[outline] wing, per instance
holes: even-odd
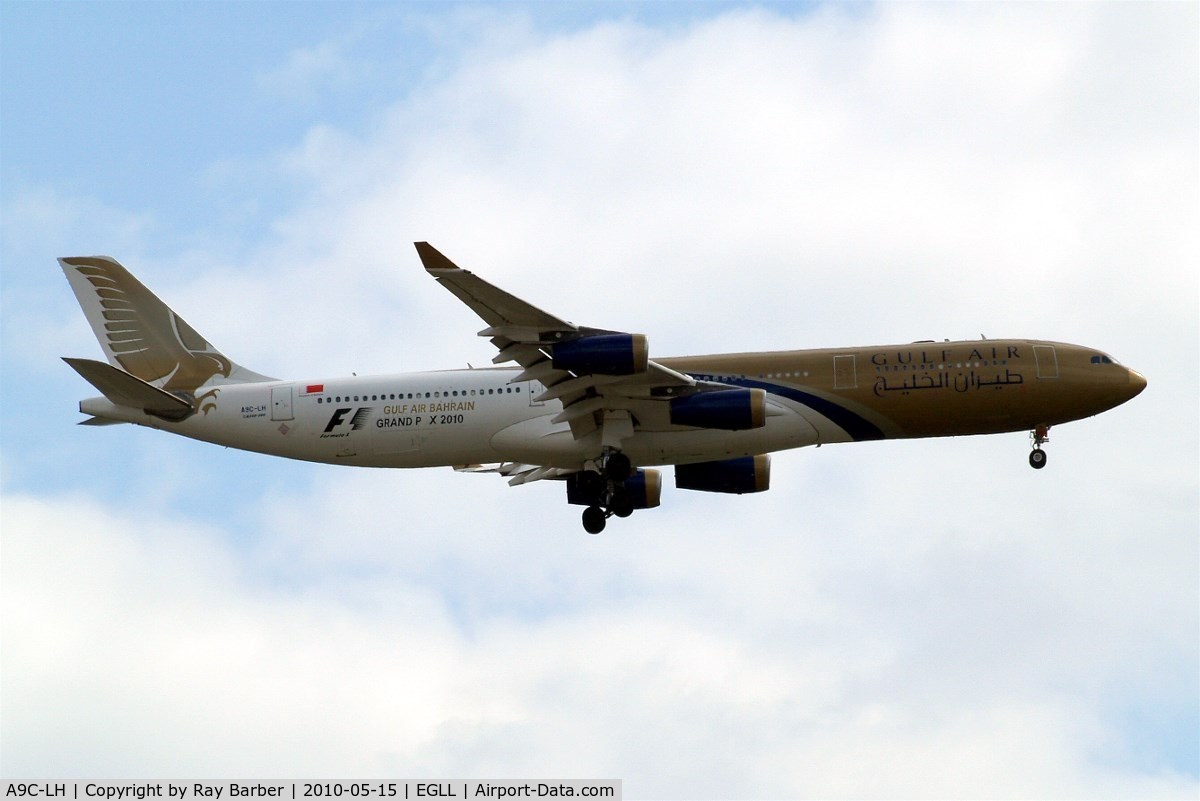
[[[459,465],[454,467],[455,472],[470,473],[495,473],[508,478],[508,485],[513,486],[548,479],[561,479],[580,470],[526,464],[513,462],[485,465],[479,464]]]
[[[559,400],[564,408],[552,421],[569,424],[574,438],[597,437],[597,455],[605,447],[620,448],[621,441],[634,435],[636,428],[669,429],[668,399],[700,389],[695,379],[650,360],[645,336],[579,326],[552,315],[504,291],[453,263],[425,241],[414,244],[426,270],[481,318],[487,325],[478,335],[488,337],[498,350],[493,363],[517,362],[523,369],[512,381],[536,380],[547,388],[534,401]]]

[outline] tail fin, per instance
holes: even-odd
[[[239,383],[274,380],[237,365],[215,348],[114,259],[101,256],[60,258],[59,262],[110,364],[155,388],[170,392],[194,394],[204,384]]]

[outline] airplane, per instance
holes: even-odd
[[[486,327],[477,333],[496,346],[495,366],[361,377],[277,379],[244,368],[218,350],[114,259],[102,256],[61,258],[60,264],[108,360],[63,359],[102,395],[79,402],[88,427],[131,423],[233,448],[313,462],[384,468],[450,467],[465,473],[498,473],[514,485],[552,479],[564,483],[568,503],[582,506],[584,530],[597,535],[610,517],[659,506],[663,479],[656,466],[672,465],[676,488],[734,494],[761,492],[770,488],[770,452],[832,443],[1030,431],[1030,466],[1044,469],[1050,427],[1102,413],[1139,395],[1147,379],[1096,348],[1030,339],[929,340],[897,345],[651,358],[646,335],[581,326],[551,315],[454,264],[427,242],[414,243],[425,271],[480,317]]]

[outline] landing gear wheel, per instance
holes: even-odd
[[[584,511],[582,515],[583,526],[588,533],[593,535],[601,533],[604,529],[606,525],[606,515],[603,509],[598,506],[589,506]]]
[[[613,514],[621,518],[627,518],[634,512],[633,500],[629,493],[624,491],[619,491],[614,493],[609,503],[609,507]]]
[[[625,454],[618,452],[612,452],[608,456],[605,462],[605,473],[608,479],[614,482],[624,482],[632,473],[632,465],[629,459]]]
[[[1031,467],[1035,469],[1042,469],[1046,464],[1047,460],[1047,456],[1046,452],[1039,448],[1032,450],[1029,456],[1029,462]]]

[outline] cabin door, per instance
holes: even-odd
[[[293,408],[293,389],[291,385],[271,387],[271,421],[289,421],[294,419]]]
[[[546,391],[546,387],[539,381],[533,380],[528,382],[527,389],[529,396],[529,405],[532,407],[538,407],[543,406],[545,402],[534,400],[540,395]]]
[[[1046,345],[1035,345],[1033,348],[1034,352],[1037,372],[1038,379],[1057,379],[1059,375],[1055,347]]]
[[[856,374],[856,355],[839,355],[833,357],[834,365],[834,389],[853,389],[857,387]]]

